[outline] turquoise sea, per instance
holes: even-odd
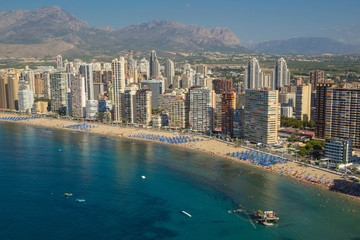
[[[299,182],[255,168],[210,155],[159,144],[65,131],[8,123],[0,123],[0,187],[2,191],[0,199],[0,239],[132,239],[327,239],[360,239],[360,204],[343,196],[318,187],[304,185]],[[246,216],[229,214],[227,210],[236,208],[239,203],[250,209],[275,210],[281,218],[279,224],[271,228],[255,224],[256,229],[246,220]],[[76,197],[86,199],[85,203],[75,202]],[[65,192],[73,192],[73,197],[65,198]],[[181,213],[183,210],[191,214],[192,219]]]

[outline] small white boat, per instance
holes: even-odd
[[[85,199],[76,199],[76,202],[85,202]]]
[[[192,217],[190,214],[185,211],[183,211],[181,212],[189,217]]]
[[[146,177],[144,176],[142,176],[142,179],[146,179]]]

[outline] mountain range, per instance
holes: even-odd
[[[248,49],[243,47],[238,37],[228,28],[218,27],[210,29],[194,25],[185,25],[177,22],[166,20],[153,20],[146,23],[141,23],[117,29],[109,27],[91,27],[84,21],[56,6],[39,8],[32,11],[26,10],[6,11],[0,13],[0,58],[15,57],[53,57],[59,54],[67,57],[84,56],[116,56],[133,48],[137,52],[147,52],[153,49],[164,53],[179,54],[191,52],[217,51],[222,52],[248,53],[255,52],[275,54],[322,54],[327,53],[338,54],[360,52],[360,47],[347,45],[328,38],[295,38],[287,40],[279,40],[263,42],[255,45]]]
[[[25,49],[31,48],[35,50],[31,55],[54,55],[58,54],[69,55],[80,55],[113,54],[122,51],[132,49],[147,51],[154,49],[177,52],[218,51],[250,52],[249,50],[243,47],[240,41],[233,32],[226,28],[219,27],[211,29],[204,28],[194,25],[185,25],[180,23],[167,20],[153,20],[147,23],[136,24],[119,29],[113,29],[109,27],[91,27],[85,22],[56,6],[51,7],[44,7],[30,11],[26,10],[8,11],[0,13],[0,53],[3,55],[14,55],[14,50],[18,55]],[[59,49],[58,53],[55,49]]]
[[[293,38],[286,40],[277,40],[262,42],[250,47],[250,49],[260,53],[279,54],[309,54],[313,55],[318,54],[344,54],[351,53],[360,52],[360,46],[348,45],[335,40],[329,38],[315,37],[301,37],[297,38]]]

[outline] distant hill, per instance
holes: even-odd
[[[58,54],[73,55],[81,54],[86,55],[106,54],[113,55],[120,51],[132,49],[147,51],[154,49],[159,50],[176,52],[221,51],[231,51],[245,53],[250,51],[242,46],[240,41],[233,32],[226,28],[218,28],[208,29],[193,25],[188,25],[166,20],[153,20],[147,23],[137,24],[119,29],[113,29],[109,27],[91,27],[85,22],[66,12],[57,6],[51,7],[44,7],[31,11],[26,10],[8,11],[0,13],[0,54],[6,56],[19,56],[26,52],[27,57],[53,56]],[[57,51],[52,48],[55,46],[60,46]],[[11,50],[19,46],[15,52]]]
[[[267,53],[272,54],[323,54],[327,53],[334,54],[340,54],[353,53],[360,52],[360,46],[347,45],[329,38],[317,38],[311,37],[305,38],[294,38],[286,40],[277,40],[262,42],[255,45],[251,49],[257,52]]]

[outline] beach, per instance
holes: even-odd
[[[107,124],[82,122],[61,119],[47,118],[34,118],[29,115],[18,115],[10,113],[0,113],[0,121],[14,122],[22,124],[74,131],[79,131],[123,138],[144,140],[146,141],[161,142],[156,139],[166,139],[161,143],[169,144],[180,147],[199,151],[221,157],[224,157],[232,161],[237,161],[270,171],[281,175],[285,177],[290,177],[298,180],[330,189],[334,191],[342,192],[354,199],[359,199],[357,192],[345,192],[341,186],[337,186],[338,182],[349,184],[355,184],[346,182],[342,176],[326,171],[290,161],[282,162],[277,164],[263,165],[263,166],[254,164],[251,162],[232,157],[227,155],[228,153],[243,152],[249,151],[247,149],[213,139],[191,134],[166,131],[155,129],[115,126]],[[13,120],[5,120],[1,118],[13,118]],[[22,116],[24,119],[13,121]]]

